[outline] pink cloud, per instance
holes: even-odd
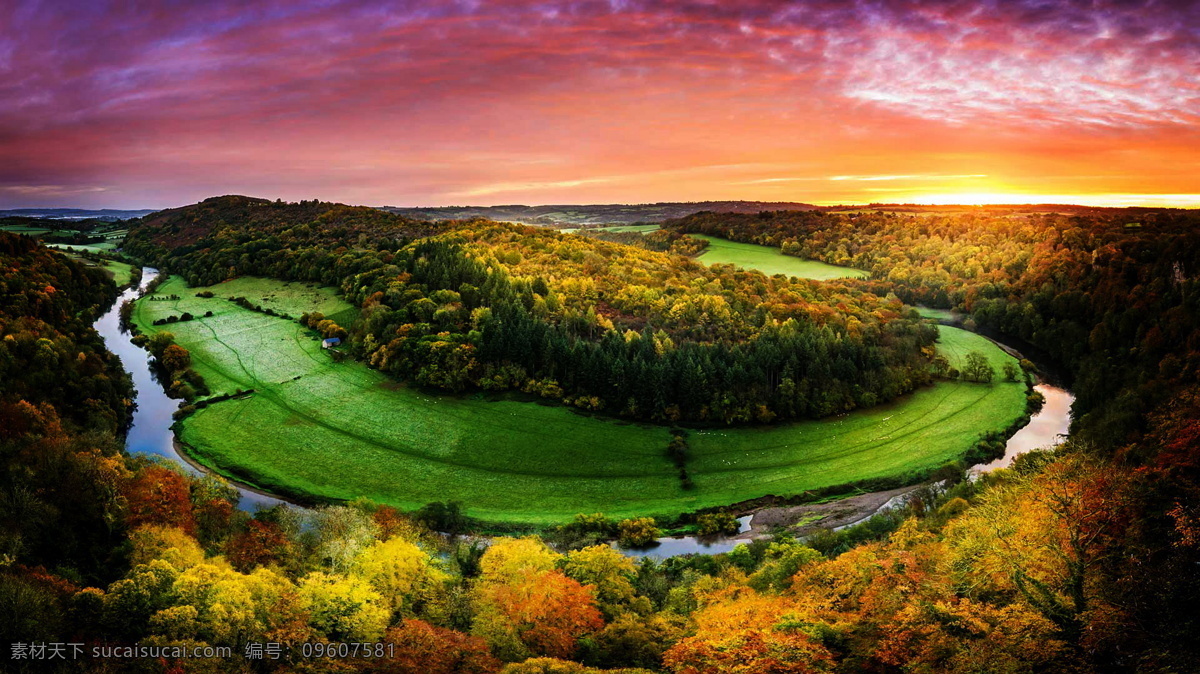
[[[1141,194],[1148,174],[1172,193],[1200,191],[1186,176],[1162,174],[1164,160],[1196,163],[1200,16],[1191,3],[886,1],[756,2],[379,3],[362,1],[109,5],[19,2],[0,11],[0,186],[103,187],[103,191],[74,193],[72,203],[159,206],[232,191],[296,198],[320,197],[370,203],[441,203],[477,194],[481,200],[579,201],[693,198],[820,198],[814,181],[777,181],[746,166],[783,166],[781,175],[990,175],[1030,181],[1050,162],[1061,176],[1078,174],[1075,163],[1121,152],[1130,175],[1111,175],[1106,190]],[[1069,144],[1072,160],[1042,159]],[[19,201],[10,190],[0,192],[0,204]]]

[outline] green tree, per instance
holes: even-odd
[[[966,356],[966,363],[962,371],[963,377],[968,381],[983,383],[991,383],[995,376],[996,372],[986,357],[981,352],[973,351]]]
[[[623,547],[644,547],[651,544],[662,534],[653,518],[644,517],[622,520],[619,524],[619,544]]]
[[[1006,382],[1016,382],[1020,371],[1019,368],[1010,361],[1006,361],[1002,367]]]

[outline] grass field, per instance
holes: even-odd
[[[920,315],[925,318],[930,318],[939,321],[953,321],[962,318],[962,315],[950,310],[925,307],[914,307]]]
[[[45,246],[66,250],[100,252],[108,252],[116,249],[116,243],[109,241],[93,244],[76,244],[54,243],[46,243]]]
[[[52,231],[51,229],[45,228],[30,227],[21,225],[0,225],[0,231],[5,231],[33,236],[37,236]]]
[[[203,318],[164,326],[192,353],[194,365],[216,394],[254,388],[252,395],[215,403],[183,420],[179,433],[194,458],[223,474],[278,492],[341,499],[363,496],[411,510],[431,501],[461,500],[471,515],[489,520],[543,524],[562,521],[579,512],[605,512],[613,516],[671,514],[773,494],[785,494],[937,466],[962,454],[983,431],[1004,429],[1024,410],[1024,386],[1013,383],[986,385],[943,382],[894,404],[831,419],[770,427],[695,431],[690,436],[694,457],[688,467],[697,488],[685,492],[665,451],[670,436],[665,428],[583,416],[567,408],[517,401],[431,394],[404,386],[354,361],[334,363],[313,334],[296,323],[244,309],[222,298],[239,294],[294,316],[315,309],[349,324],[355,310],[328,290],[261,279],[241,279],[211,287],[217,298],[201,299],[177,277],[159,287],[156,296],[179,294],[181,300],[140,299],[133,319],[146,334],[154,331],[152,320],[186,311]],[[941,349],[955,362],[975,348],[1000,365],[1008,356],[982,337],[945,327]]]
[[[824,280],[836,278],[859,278],[868,276],[867,271],[832,265],[821,262],[784,255],[779,249],[753,244],[735,242],[716,237],[691,233],[691,236],[709,241],[709,247],[696,259],[707,264],[731,264],[748,269],[756,269],[768,275],[781,274],[797,277],[818,280]]]
[[[563,233],[573,233],[581,231],[627,232],[632,232],[647,233],[661,229],[660,224],[645,224],[643,225],[619,225],[599,227],[593,227],[583,231],[579,228],[567,228],[558,230]]]
[[[118,287],[124,286],[130,283],[132,279],[133,269],[131,265],[122,262],[111,260],[104,260],[99,263],[89,260],[77,255],[72,254],[71,250],[60,246],[50,246],[63,250],[65,255],[82,263],[89,266],[97,266],[106,270],[113,278]]]
[[[620,225],[595,228],[600,231],[615,232],[633,232],[646,233],[659,230],[662,227],[658,224],[645,224],[641,225]]]
[[[121,262],[110,260],[105,260],[102,265],[103,268],[113,275],[114,280],[119,287],[129,284],[132,278],[133,268],[131,265]]]

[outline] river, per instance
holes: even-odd
[[[132,335],[120,327],[120,306],[124,301],[137,299],[158,275],[157,269],[145,267],[139,287],[126,289],[110,309],[93,325],[105,340],[107,348],[118,356],[133,378],[137,407],[126,439],[126,449],[131,454],[150,454],[178,461],[191,474],[200,474],[205,470],[178,453],[172,428],[173,414],[180,406],[180,401],[168,397],[151,368],[149,352],[131,343]],[[973,475],[1008,466],[1016,456],[1033,449],[1056,446],[1067,432],[1070,424],[1070,408],[1075,398],[1068,390],[1044,383],[1034,386],[1046,399],[1045,405],[1028,423],[1008,440],[1004,456],[989,463],[975,466],[969,470]],[[685,537],[659,538],[655,546],[641,550],[624,550],[626,554],[636,557],[650,556],[662,558],[690,553],[715,554],[729,551],[746,540],[724,537]],[[256,491],[245,485],[233,483],[240,495],[239,508],[250,512],[286,502],[281,499]],[[750,515],[739,518],[740,533],[749,530],[752,519]]]
[[[108,349],[119,357],[126,370],[131,374],[134,386],[136,407],[126,439],[126,450],[131,454],[148,454],[175,460],[189,473],[199,475],[204,471],[177,451],[172,426],[174,413],[182,402],[168,397],[150,366],[150,354],[131,342],[133,335],[120,327],[120,307],[124,301],[137,299],[158,275],[157,269],[144,267],[140,286],[126,289],[107,312],[95,322],[94,327],[103,338]],[[281,499],[254,491],[243,485],[237,485],[240,496],[239,508],[252,512],[257,509],[283,503]]]

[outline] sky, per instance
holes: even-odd
[[[223,194],[400,206],[607,203],[741,199],[819,203],[1064,203],[1200,207],[1200,2],[1145,0],[934,2],[913,0],[500,2],[378,2],[374,0],[141,2],[11,1],[0,3],[0,207],[162,208]]]

